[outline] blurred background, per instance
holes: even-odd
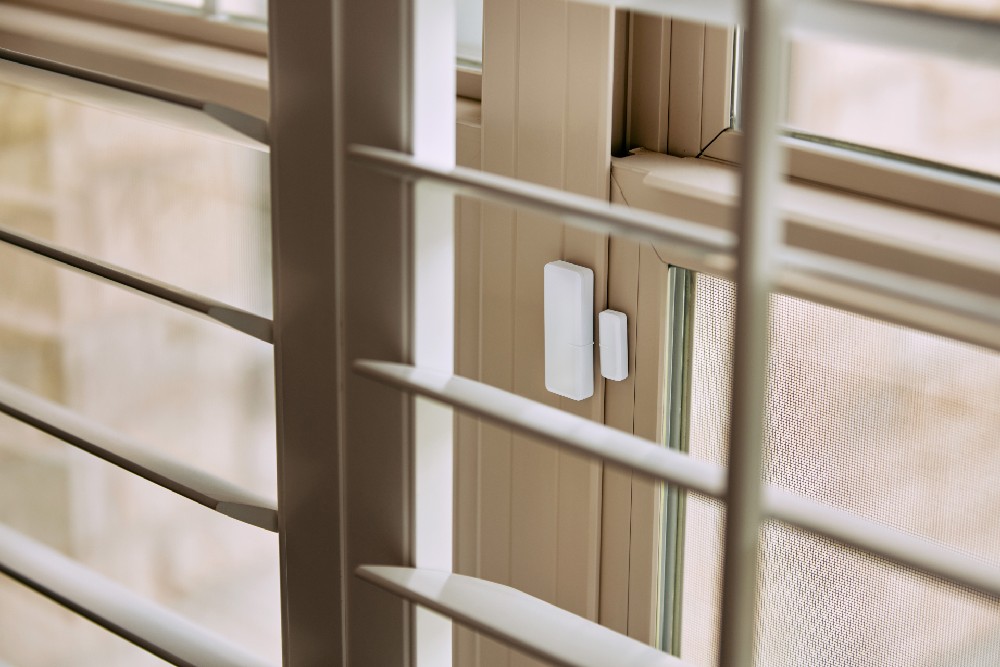
[[[271,314],[270,233],[267,153],[10,86],[0,85],[0,217],[5,225],[266,316]],[[229,329],[2,245],[0,249],[0,378],[66,406],[155,450],[273,498],[276,482],[272,347]],[[4,416],[0,416],[0,521],[274,661],[281,662],[277,539],[274,534],[230,520]],[[160,665],[157,659],[11,581],[0,576],[0,661],[19,667]]]

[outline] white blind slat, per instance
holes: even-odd
[[[181,463],[156,454],[107,428],[56,404],[22,390],[5,382],[0,382],[0,411],[80,449],[116,465],[149,481],[232,518],[275,532],[278,528],[276,503],[244,490],[235,485]]]
[[[389,566],[361,565],[357,571],[358,576],[394,594],[445,615],[460,623],[552,664],[567,667],[683,667],[684,663],[672,656],[572,613],[512,588],[472,577],[431,570]]]
[[[203,316],[265,342],[272,342],[272,320],[157,280],[141,274],[5,227],[0,226],[0,241],[94,277],[102,279],[121,287],[129,289],[160,301]]]
[[[267,121],[236,109],[183,96],[170,91],[7,49],[0,48],[0,80],[15,85],[143,118],[164,122],[170,125],[259,150],[268,150],[268,130]],[[33,11],[16,8],[15,12]]]
[[[355,363],[355,371],[385,384],[442,402],[495,423],[628,469],[634,472],[716,498],[726,499],[726,469],[575,415],[463,377],[391,362],[360,360]],[[992,596],[1000,597],[1000,568],[911,534],[814,501],[773,486],[765,486],[762,510],[765,515],[867,551],[899,564]]]
[[[642,241],[669,243],[676,257],[683,258],[691,268],[725,272],[730,267],[736,239],[729,231],[610,203],[598,199],[487,172],[461,167],[442,167],[400,152],[367,146],[354,146],[349,150],[352,158],[381,170],[407,178],[432,180],[452,188],[457,192],[513,206],[529,208],[540,213],[555,215],[576,226],[602,234],[616,234]]]
[[[179,615],[143,598],[51,549],[0,524],[0,571],[82,616],[174,665],[185,667],[275,667]]]
[[[488,385],[462,377],[391,362],[360,360],[354,363],[356,371],[379,382],[434,399],[554,444],[566,446],[580,453],[619,465],[647,476],[718,498],[725,495],[725,475],[722,467],[694,459],[676,451],[656,446],[644,439]]]
[[[357,145],[351,151],[352,156],[379,169],[410,179],[428,179],[452,188],[457,192],[558,216],[566,222],[589,230],[656,243],[669,250],[669,263],[730,279],[734,278],[736,238],[733,232],[700,222],[664,216],[505,177],[460,167],[442,168],[398,152]],[[780,251],[775,281],[778,291],[824,303],[994,348],[1000,347],[1000,309],[995,295],[958,286],[939,285],[880,265],[849,261],[817,252],[785,246]],[[716,202],[718,194],[707,189],[703,194],[691,188],[687,196],[704,197],[707,203]],[[905,253],[934,252],[903,242],[899,249]],[[879,262],[885,253],[870,252],[868,261]],[[941,262],[942,256],[926,255],[929,261]],[[961,256],[947,257],[948,262],[961,262]],[[880,244],[892,244],[892,238],[879,239]],[[977,256],[973,263],[982,264]]]

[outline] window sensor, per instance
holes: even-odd
[[[609,380],[618,381],[626,379],[628,375],[628,348],[627,317],[625,313],[612,310],[605,310],[599,314],[599,337],[600,363],[602,376]]]
[[[545,386],[548,391],[575,400],[583,400],[594,394],[593,362],[593,289],[594,275],[591,269],[560,260],[544,265],[544,328],[545,350]]]

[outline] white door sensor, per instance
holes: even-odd
[[[545,384],[548,391],[575,400],[582,400],[594,395],[593,366],[593,270],[560,260],[544,265],[544,326],[545,348]]]
[[[610,380],[619,381],[626,379],[628,375],[628,348],[627,317],[625,313],[612,310],[604,310],[599,315],[599,339],[600,363],[602,376]]]

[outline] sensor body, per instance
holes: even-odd
[[[594,275],[591,269],[560,260],[546,264],[544,268],[544,326],[545,348],[545,384],[548,391],[575,400],[583,400],[594,394],[593,362],[593,289]]]

